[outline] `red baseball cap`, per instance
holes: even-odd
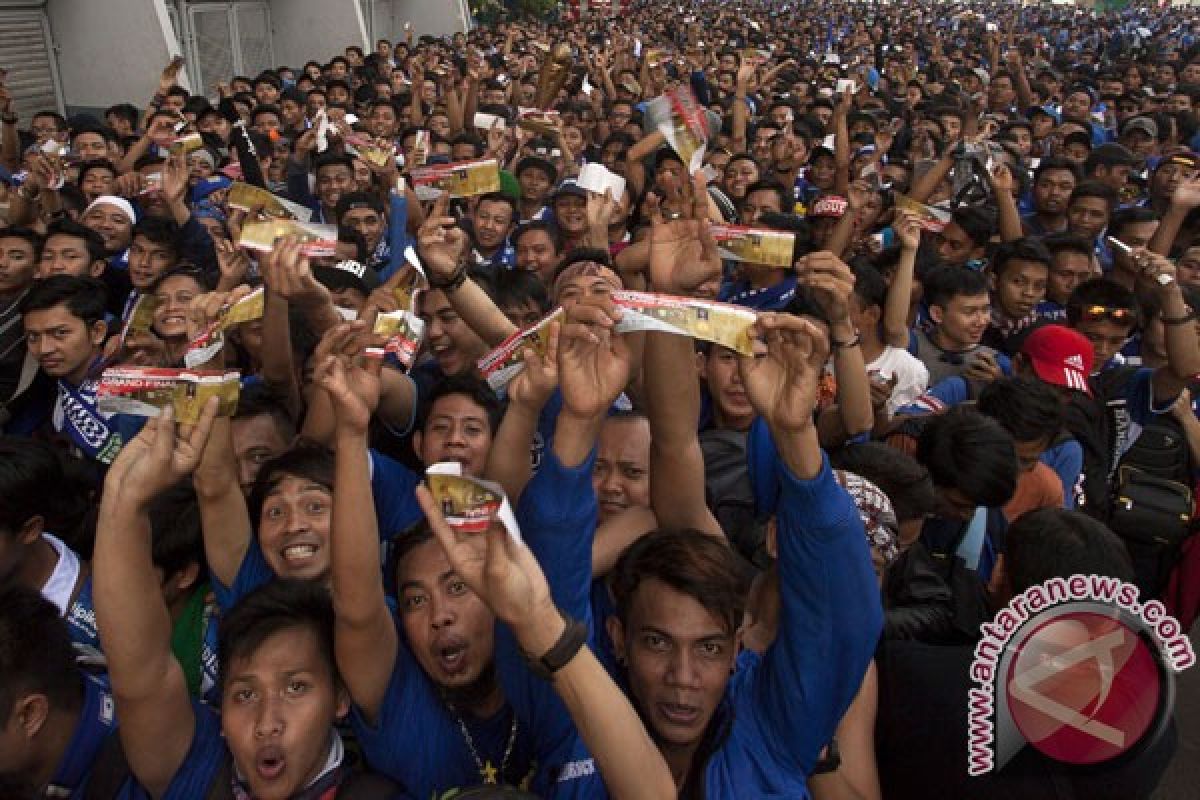
[[[1028,360],[1035,374],[1046,383],[1084,392],[1091,396],[1088,380],[1094,364],[1094,350],[1089,340],[1077,331],[1060,325],[1045,325],[1034,330],[1027,336],[1021,350]]]

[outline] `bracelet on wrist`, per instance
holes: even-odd
[[[831,347],[836,350],[842,350],[854,348],[860,345],[862,341],[861,334],[856,330],[854,337],[848,341],[838,341],[831,338],[830,343]]]
[[[444,281],[437,281],[432,278],[429,279],[430,288],[443,291],[448,294],[453,292],[460,288],[465,282],[467,277],[467,268],[465,263],[458,266],[448,279]]]
[[[552,680],[554,675],[571,661],[586,644],[588,636],[588,627],[582,622],[562,614],[565,627],[557,642],[542,656],[534,658],[526,654],[527,665],[533,673],[544,680]]]
[[[1191,311],[1179,317],[1167,317],[1163,316],[1159,318],[1163,325],[1170,326],[1174,326],[1186,324],[1195,321],[1200,315],[1197,311]]]

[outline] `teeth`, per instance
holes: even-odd
[[[286,559],[301,559],[310,558],[316,553],[316,547],[312,545],[293,545],[284,549],[283,553]]]

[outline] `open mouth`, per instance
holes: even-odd
[[[440,668],[445,674],[456,675],[464,671],[467,666],[467,655],[468,646],[466,642],[461,640],[456,640],[452,642],[435,648],[435,657]]]
[[[282,549],[281,554],[284,561],[289,567],[298,569],[309,566],[315,558],[317,552],[319,548],[313,544],[292,544]]]
[[[670,722],[677,725],[688,726],[696,724],[700,718],[700,708],[696,706],[673,703],[658,703],[659,713]]]
[[[255,771],[262,780],[272,781],[278,779],[283,773],[286,767],[286,761],[280,748],[274,746],[261,749],[255,758]]]

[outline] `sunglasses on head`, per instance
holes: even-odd
[[[1135,321],[1134,311],[1124,308],[1112,308],[1100,305],[1093,305],[1082,308],[1081,316],[1084,321],[1094,321],[1105,320],[1121,324],[1129,324]]]

